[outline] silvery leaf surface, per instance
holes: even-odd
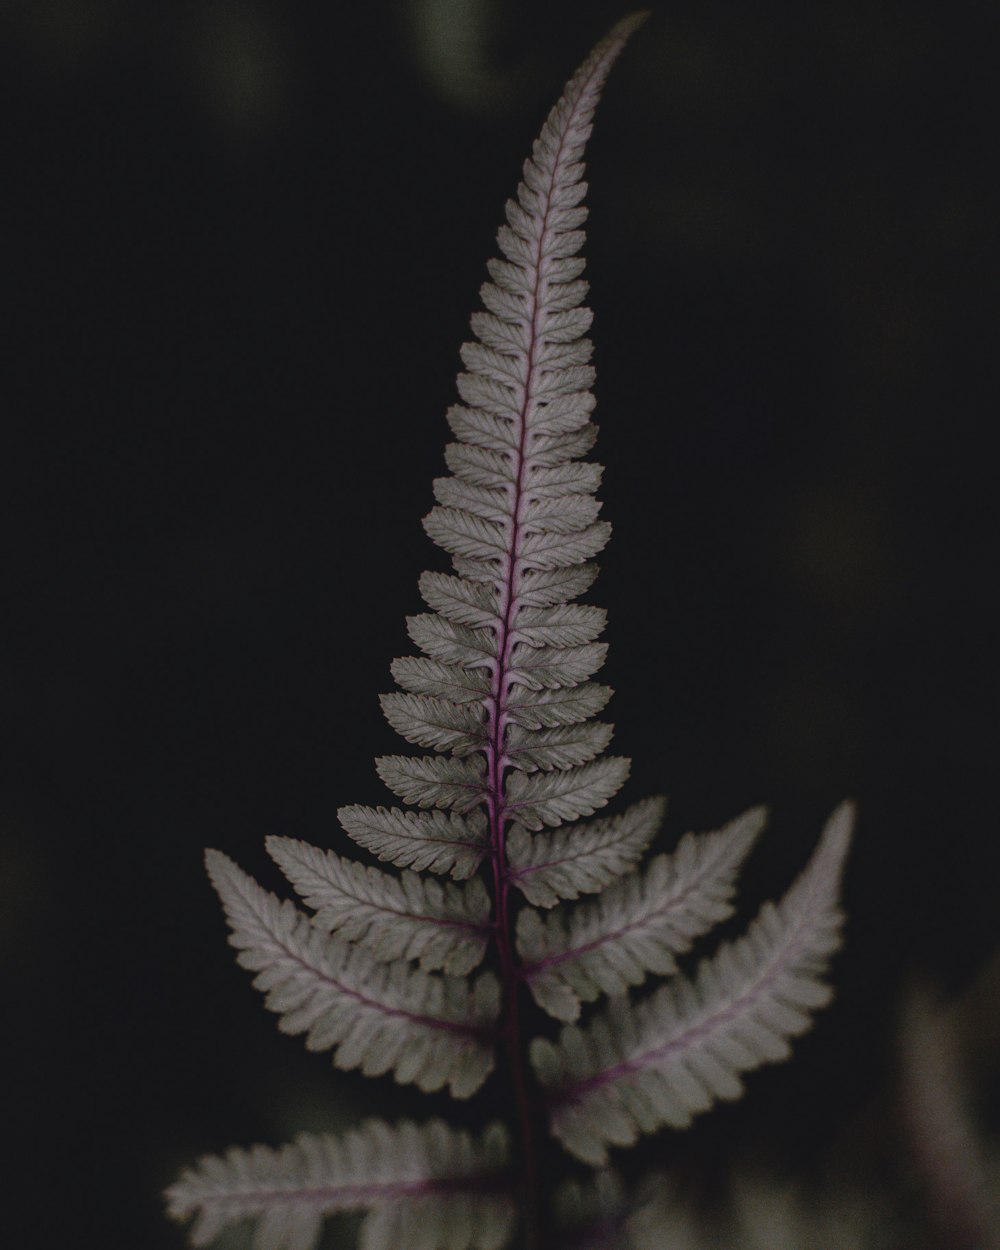
[[[840,944],[841,913],[836,899],[853,822],[853,806],[843,803],[830,818],[810,863],[779,904],[766,903],[742,939],[723,945],[714,956],[701,962],[692,981],[679,974],[637,1006],[621,1000],[597,1015],[587,1027],[565,1026],[557,1042],[539,1038],[531,1043],[531,1061],[548,1097],[551,1131],[574,1156],[596,1167],[606,1163],[608,1146],[631,1146],[640,1135],[668,1126],[682,1128],[718,1099],[734,1100],[743,1094],[742,1074],[765,1063],[783,1061],[790,1053],[789,1040],[810,1028],[813,1013],[831,1000],[832,992],[824,977],[830,957]]]
[[[494,1060],[493,1030],[499,1010],[499,986],[492,974],[484,973],[474,982],[420,972],[405,962],[379,963],[364,946],[347,944],[326,933],[290,903],[267,892],[219,851],[206,852],[208,872],[223,904],[240,965],[254,972],[254,987],[266,994],[266,1007],[279,1015],[282,1032],[305,1035],[308,1050],[334,1050],[334,1065],[347,1070],[357,1068],[367,1075],[390,1073],[401,1083],[413,1082],[427,1092],[448,1085],[455,1097],[467,1097],[478,1089],[492,1069]]]
[[[489,934],[490,900],[482,880],[475,877],[465,885],[439,882],[408,870],[396,875],[357,863],[295,839],[274,837],[267,838],[267,849],[306,905],[314,911],[313,923],[347,942],[356,942],[368,949],[379,961],[417,960],[425,971],[443,970],[451,976],[465,976],[478,966],[484,956]]]
[[[254,1250],[313,1250],[321,1235],[323,1218],[344,1211],[370,1211],[362,1237],[367,1250],[397,1250],[404,1243],[412,1250],[499,1250],[507,1244],[514,1218],[514,1202],[504,1183],[510,1152],[506,1129],[494,1123],[478,1138],[435,1119],[420,1125],[406,1121],[393,1125],[371,1118],[343,1134],[302,1134],[278,1149],[259,1145],[230,1149],[220,1156],[206,1156],[184,1171],[166,1193],[169,1215],[176,1220],[194,1219],[189,1235],[193,1246],[206,1246],[234,1223],[252,1221]]]
[[[594,902],[543,913],[527,907],[518,917],[517,940],[523,975],[537,1003],[557,1019],[572,1023],[579,1017],[581,1001],[592,1002],[602,994],[617,996],[640,984],[650,972],[665,976],[676,971],[675,956],[690,950],[693,940],[730,916],[736,875],[767,817],[764,808],[756,808],[717,832],[685,835],[674,853],[655,856],[641,872],[627,874],[608,886]]]

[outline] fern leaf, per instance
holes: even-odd
[[[546,825],[556,826],[566,821],[589,815],[604,805],[621,787],[628,776],[630,761],[622,757],[612,757],[565,770],[527,774],[516,770],[509,777],[505,794],[507,808],[526,829],[536,830]]]
[[[603,504],[591,494],[567,493],[546,497],[536,497],[532,491],[522,508],[523,527],[527,531],[554,534],[577,534],[593,525],[596,521]]]
[[[599,488],[603,473],[602,466],[592,462],[576,463],[568,462],[554,467],[535,466],[528,478],[526,490],[531,500],[562,499],[575,495],[591,495]]]
[[[169,1215],[176,1220],[195,1219],[189,1235],[194,1246],[206,1246],[234,1222],[253,1221],[253,1250],[314,1250],[325,1217],[341,1211],[368,1211],[359,1241],[364,1250],[396,1250],[404,1243],[409,1250],[499,1250],[508,1242],[515,1210],[505,1184],[510,1145],[504,1128],[495,1123],[478,1139],[435,1119],[421,1126],[405,1120],[394,1127],[372,1118],[341,1136],[304,1134],[276,1150],[258,1144],[248,1149],[231,1148],[224,1155],[203,1157],[194,1168],[186,1169],[166,1193]]]
[[[456,704],[450,701],[417,695],[393,693],[380,695],[380,704],[387,721],[402,737],[414,744],[464,756],[483,746],[486,740],[487,730],[481,705],[471,704]]]
[[[581,646],[557,647],[530,647],[519,643],[506,673],[513,684],[536,689],[542,688],[555,689],[576,686],[584,682],[602,667],[607,654],[607,644],[592,643]]]
[[[416,813],[402,810],[351,805],[338,810],[338,819],[344,829],[357,843],[383,860],[404,868],[450,874],[454,879],[463,880],[472,876],[490,847],[483,813],[473,813],[465,817],[436,811]]]
[[[543,609],[522,607],[518,614],[515,638],[531,646],[565,646],[584,645],[594,641],[605,628],[607,615],[604,610],[588,605],[565,604]]]
[[[611,528],[608,522],[597,522],[575,532],[537,529],[527,533],[522,543],[520,554],[524,568],[552,569],[586,562],[603,549],[610,536]]]
[[[558,368],[558,361],[586,360],[592,351],[590,340],[583,339],[570,345],[541,346],[538,352],[540,363],[550,367],[543,371],[543,378],[536,393],[540,402],[533,423],[535,432],[554,435],[575,432],[586,425],[595,407],[594,395],[581,387],[592,385],[594,371],[588,367]],[[561,385],[568,387],[560,390]]]
[[[603,752],[613,735],[613,726],[597,721],[534,731],[514,725],[509,729],[505,745],[505,754],[513,767],[526,771],[559,769],[564,770],[590,761]]]
[[[414,694],[446,698],[457,703],[467,703],[480,700],[489,694],[490,674],[486,669],[447,665],[434,660],[415,657],[405,657],[394,660],[391,667],[393,677],[404,690]]]
[[[496,636],[488,629],[472,629],[456,624],[437,614],[420,614],[407,618],[406,624],[411,638],[429,658],[466,667],[493,667],[496,655]]]
[[[516,481],[516,469],[512,455],[508,452],[492,450],[464,443],[448,443],[445,449],[446,464],[454,475],[464,481],[486,487],[505,488]]]
[[[506,546],[503,530],[492,522],[484,520],[463,509],[435,507],[424,521],[424,528],[435,543],[450,554],[481,560],[502,560],[506,555]]]
[[[510,870],[509,879],[533,905],[549,908],[562,899],[573,900],[584,894],[597,893],[614,880],[634,868],[662,823],[666,805],[663,798],[651,798],[632,805],[621,815],[532,836],[515,823],[508,836],[507,847]]]
[[[517,602],[520,608],[531,607],[541,608],[562,605],[586,592],[597,578],[598,568],[593,562],[550,570],[526,570],[518,588]],[[598,467],[600,466],[562,466],[564,467]]]
[[[273,897],[219,851],[206,852],[206,867],[223,904],[240,964],[256,973],[254,986],[267,994],[266,1007],[280,1015],[280,1029],[289,1034],[305,1033],[308,1050],[335,1049],[334,1063],[344,1069],[360,1068],[367,1076],[392,1072],[398,1082],[413,1082],[426,1091],[449,1085],[455,1098],[474,1094],[494,1066],[492,1033],[499,1009],[499,987],[495,978],[486,972],[470,987],[464,979],[434,976],[413,970],[405,962],[380,963],[362,946],[350,946],[326,935],[288,901]]]
[[[788,1039],[808,1030],[812,1012],[828,1002],[832,992],[820,977],[838,944],[842,917],[835,899],[853,822],[853,806],[843,803],[830,818],[812,860],[778,906],[766,903],[742,940],[722,946],[715,956],[701,962],[694,981],[678,976],[631,1011],[614,1005],[585,1028],[565,1026],[557,1044],[535,1038],[530,1056],[541,1083],[548,1089],[551,1130],[569,1151],[590,1165],[605,1163],[608,1145],[632,1145],[640,1134],[667,1126],[684,1127],[717,1099],[735,1099],[744,1092],[740,1074],[789,1056]]]
[[[497,592],[491,587],[446,574],[426,571],[420,578],[420,592],[428,607],[447,619],[472,628],[484,628],[493,626],[498,618]]]
[[[564,461],[572,460],[585,455],[592,450],[597,440],[598,432],[597,426],[589,422],[579,430],[565,434],[533,434],[531,442],[531,455],[533,464],[542,467],[553,467],[561,465]]]
[[[315,911],[314,923],[326,931],[337,934],[341,941],[361,943],[382,963],[402,959],[418,960],[425,972],[442,969],[450,975],[465,976],[482,962],[489,932],[490,900],[482,881],[476,877],[464,887],[427,880],[412,871],[393,876],[294,839],[270,836],[266,841],[268,851],[308,907]]]
[[[376,768],[380,777],[387,787],[405,802],[421,807],[452,808],[461,813],[469,811],[482,802],[484,795],[484,782],[481,761],[399,756],[384,756],[376,759]]]
[[[440,505],[449,508],[464,509],[487,521],[500,524],[506,521],[510,513],[510,491],[471,485],[455,477],[436,478],[433,484],[435,497]]]
[[[511,419],[513,415],[509,410],[509,393],[504,389],[504,403],[498,405],[490,403],[488,412],[481,408],[455,404],[447,411],[448,422],[455,436],[468,445],[492,449],[507,448],[514,450],[517,445],[516,428]],[[468,374],[459,378],[459,388],[464,398],[471,399],[470,386],[462,386],[463,379],[468,382]],[[500,388],[490,388],[496,391]]]
[[[587,683],[576,687],[544,688],[535,689],[525,686],[517,686],[509,696],[505,709],[507,719],[514,724],[533,729],[577,724],[598,714],[606,705],[612,694],[610,687],[593,683]]]
[[[766,810],[757,807],[716,833],[685,835],[674,854],[655,857],[642,874],[629,874],[608,888],[597,901],[575,909],[566,917],[561,910],[544,915],[527,908],[518,917],[517,939],[524,977],[538,1005],[558,1019],[571,1023],[579,1017],[581,1001],[593,1001],[602,993],[618,995],[641,983],[650,972],[666,975],[676,971],[675,955],[688,951],[694,939],[729,916],[736,874],[765,822]]]

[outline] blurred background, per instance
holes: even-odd
[[[343,847],[336,807],[388,801],[371,757],[400,747],[377,708],[392,656],[409,652],[403,616],[420,609],[417,575],[442,563],[418,523],[431,506],[462,342],[503,210],[535,133],[572,69],[625,8],[608,0],[400,0],[345,6],[241,0],[139,4],[131,0],[0,2],[6,505],[3,789],[0,795],[0,955],[7,1007],[9,1136],[21,1169],[10,1192],[28,1221],[16,1244],[181,1247],[184,1234],[163,1220],[159,1191],[199,1152],[343,1125],[371,1112],[425,1116],[448,1103],[342,1073],[279,1032],[234,960],[200,854],[215,845],[277,889],[262,843],[270,832]],[[765,801],[773,819],[744,876],[738,929],[802,867],[832,806],[851,795],[861,814],[846,883],[847,943],[834,968],[838,996],[788,1064],[751,1076],[746,1100],[642,1146],[627,1164],[672,1175],[702,1244],[711,1244],[706,1212],[779,1191],[783,1210],[859,1212],[852,1247],[967,1246],[935,1196],[934,1117],[914,1130],[916,1091],[940,1089],[970,1161],[995,1178],[1000,1139],[996,654],[996,468],[986,442],[996,418],[997,150],[994,102],[1000,14],[989,4],[704,2],[660,4],[609,80],[590,150],[588,249],[606,512],[616,528],[593,599],[607,608],[617,748],[635,759],[625,798],[671,796],[663,847]]]

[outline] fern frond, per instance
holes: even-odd
[[[526,503],[523,513],[525,529],[531,530],[537,525],[543,525],[544,529],[554,534],[578,534],[594,525],[603,504],[591,494],[565,492],[558,495],[534,496]]]
[[[527,532],[522,544],[520,553],[524,569],[554,569],[586,562],[603,549],[610,537],[611,529],[608,522],[596,522],[577,531],[567,531],[564,527],[566,513],[549,518],[543,515],[535,522],[540,528],[534,529],[524,526]],[[545,528],[541,528],[546,522],[550,522]]]
[[[421,1126],[405,1120],[394,1127],[372,1118],[342,1136],[306,1134],[275,1150],[259,1144],[248,1149],[231,1148],[222,1156],[205,1156],[166,1191],[169,1215],[178,1220],[195,1219],[189,1235],[194,1246],[206,1246],[232,1223],[253,1221],[253,1250],[311,1250],[319,1239],[323,1218],[341,1211],[368,1210],[359,1241],[363,1250],[446,1250],[499,1250],[507,1243],[515,1209],[506,1185],[509,1145],[506,1129],[495,1123],[478,1139],[434,1119]]]
[[[536,467],[546,468],[559,466],[564,462],[586,455],[596,444],[599,429],[593,423],[589,423],[579,430],[568,434],[536,434],[532,440],[532,459]],[[581,283],[579,296],[581,298],[586,285]]]
[[[511,691],[505,711],[509,723],[533,729],[551,728],[556,726],[578,724],[593,717],[605,707],[612,694],[610,687],[594,683],[586,683],[575,687],[537,688],[518,686]]]
[[[467,879],[473,875],[490,848],[485,818],[480,811],[465,816],[437,811],[417,813],[391,808],[350,805],[338,810],[338,819],[345,832],[361,846],[375,854],[381,860],[391,862],[400,867],[443,874],[448,873],[457,880]]]
[[[515,686],[519,685],[534,689],[560,689],[576,687],[585,681],[603,666],[608,646],[602,643],[591,643],[579,646],[546,646],[536,647],[517,644],[507,672],[508,680]]]
[[[453,622],[438,614],[422,614],[407,618],[407,628],[411,638],[429,658],[469,668],[494,668],[497,651],[495,635],[488,629],[471,629]]]
[[[450,443],[445,446],[445,458],[447,466],[455,476],[468,483],[491,487],[506,488],[515,481],[516,469],[511,453],[491,450],[464,443]]]
[[[391,668],[393,677],[403,689],[412,693],[426,696],[447,698],[457,703],[467,703],[481,700],[488,695],[490,683],[490,672],[484,668],[468,668],[457,665],[447,665],[433,660],[414,657],[403,657],[393,661]]]
[[[401,693],[390,693],[379,696],[382,711],[389,724],[410,743],[443,752],[449,751],[461,757],[483,748],[487,738],[487,729],[482,706],[474,704],[457,704],[447,700]]]
[[[436,478],[433,484],[436,501],[447,508],[464,509],[487,521],[502,524],[509,514],[509,491],[500,490],[470,485],[455,477]]]
[[[527,772],[556,769],[565,770],[590,761],[603,752],[613,735],[613,726],[598,722],[588,722],[533,731],[517,725],[509,727],[506,740],[506,756],[511,766]]]
[[[433,572],[426,572],[420,577],[419,590],[428,607],[448,620],[474,628],[486,628],[492,626],[497,618],[497,595],[494,588],[450,575]]]
[[[605,610],[588,605],[563,604],[548,608],[522,608],[518,616],[515,640],[534,647],[557,645],[583,645],[594,641],[605,628],[607,616]]]
[[[528,830],[539,830],[545,825],[554,826],[589,815],[603,806],[621,788],[628,776],[631,761],[622,757],[612,757],[567,769],[530,773],[515,771],[509,777],[506,790],[507,809]]]
[[[561,605],[586,592],[592,585],[598,574],[598,566],[591,563],[550,570],[533,570],[525,575],[520,586],[518,598],[519,608],[541,608]],[[563,469],[576,468],[601,468],[597,464],[559,466]]]
[[[510,880],[534,906],[553,907],[560,899],[573,900],[584,894],[597,893],[617,878],[633,869],[652,840],[663,820],[666,804],[663,798],[651,798],[632,805],[621,815],[546,833],[529,835],[522,826],[514,825],[510,832],[507,845]]]
[[[602,478],[600,466],[572,463],[591,449],[595,436],[589,311],[581,307],[587,288],[579,255],[586,216],[581,159],[605,76],[639,17],[621,22],[574,77],[544,126],[497,238],[502,256],[487,264],[491,280],[480,291],[486,309],[471,319],[476,339],[460,349],[465,369],[456,381],[461,401],[446,414],[454,439],[445,452],[450,475],[434,483],[436,505],[423,522],[427,534],[451,557],[456,576],[424,575],[420,589],[432,613],[408,620],[409,631],[426,660],[395,662],[393,674],[411,700],[389,695],[382,703],[390,722],[413,744],[452,754],[450,762],[389,757],[377,762],[382,779],[407,802],[466,810],[482,802],[489,806],[493,850],[502,846],[506,824],[538,829],[591,814],[617,792],[628,772],[628,761],[599,758],[610,740],[611,727],[589,723],[610,692],[588,681],[604,662],[606,646],[595,641],[606,623],[601,609],[569,604],[589,587],[597,571],[591,562],[611,535],[594,494]],[[470,756],[484,756],[484,774],[472,773]]]
[[[482,803],[484,796],[484,771],[480,761],[455,758],[441,759],[437,758],[398,756],[384,756],[376,758],[376,768],[381,779],[404,802],[424,808],[452,808],[460,813],[468,812]]]
[[[206,851],[206,867],[221,898],[241,965],[255,972],[254,986],[266,994],[266,1006],[281,1016],[279,1027],[288,1034],[305,1033],[307,1049],[318,1051],[335,1048],[334,1063],[342,1069],[360,1068],[367,1076],[392,1072],[397,1081],[433,1090],[448,1084],[456,1098],[474,1094],[492,1069],[494,1060],[493,1029],[499,1010],[499,985],[491,973],[483,973],[470,988],[464,979],[421,973],[403,962],[381,963],[360,945],[350,946],[324,933],[290,903],[268,893],[220,851]]]
[[[602,993],[618,995],[642,983],[648,973],[668,974],[676,971],[675,955],[688,951],[694,939],[729,916],[736,874],[765,822],[766,810],[757,807],[715,833],[685,835],[674,854],[657,856],[641,874],[629,874],[610,886],[597,900],[564,914],[562,909],[544,915],[528,907],[518,917],[517,942],[522,961],[522,974],[538,1004],[556,1018],[571,1023],[579,1017],[581,1001],[593,1001]]]
[[[586,1028],[564,1027],[557,1045],[540,1038],[531,1043],[531,1057],[540,1081],[549,1091],[551,1130],[570,1152],[586,1162],[599,1166],[606,1162],[608,1145],[632,1145],[640,1134],[667,1126],[682,1127],[717,1099],[734,1099],[744,1092],[740,1074],[789,1056],[788,1039],[809,1029],[812,1012],[828,1002],[832,993],[820,977],[838,944],[841,916],[835,898],[853,822],[853,807],[843,803],[829,820],[812,860],[778,906],[766,903],[745,936],[700,964],[694,982],[678,976],[634,1009],[614,1005]]]
[[[451,573],[425,572],[419,590],[428,610],[406,619],[416,654],[392,662],[397,690],[380,696],[386,721],[422,755],[384,755],[375,762],[380,778],[403,802],[425,810],[348,806],[337,813],[347,835],[402,873],[383,872],[289,838],[270,838],[267,848],[314,916],[266,892],[219,851],[205,856],[238,952],[286,1033],[304,1034],[308,1049],[332,1051],[335,1065],[468,1098],[492,1072],[496,1041],[506,1044],[507,1097],[522,1135],[515,1173],[502,1129],[475,1139],[435,1121],[422,1128],[370,1121],[344,1137],[304,1136],[278,1150],[255,1147],[204,1160],[169,1190],[171,1214],[196,1217],[193,1240],[202,1245],[237,1219],[254,1221],[253,1250],[312,1250],[325,1214],[365,1209],[361,1250],[502,1250],[512,1235],[516,1203],[524,1244],[613,1250],[632,1243],[631,1206],[610,1173],[568,1191],[561,1210],[542,1212],[542,1180],[549,1163],[534,1139],[542,1108],[531,1108],[530,1057],[554,1137],[586,1164],[604,1165],[608,1150],[742,1092],[741,1073],[783,1056],[830,994],[821,977],[838,940],[837,882],[853,819],[847,805],[834,814],[808,867],[777,907],[766,904],[743,938],[700,963],[692,981],[676,973],[676,957],[729,912],[735,876],[764,819],[756,809],[718,832],[682,838],[676,850],[635,871],[663,816],[662,798],[636,804],[618,816],[573,824],[605,807],[629,776],[630,760],[605,756],[614,728],[597,720],[612,691],[592,679],[606,659],[604,610],[576,601],[590,589],[611,530],[597,498],[603,469],[584,460],[597,438],[584,262],[583,154],[604,78],[644,13],[622,20],[575,73],[542,129],[500,230],[457,382],[459,400],[446,414],[452,437],[424,529],[451,561]],[[542,1008],[565,1023],[557,1041],[519,1037],[519,996],[524,982]],[[636,1005],[623,996],[578,1028],[582,1003],[639,985],[651,971],[674,979]],[[497,969],[472,978],[492,940]],[[548,913],[537,911],[590,894],[598,899]],[[426,870],[467,884],[423,879]]]
[[[417,960],[425,971],[443,970],[453,976],[465,976],[482,962],[489,934],[490,900],[482,880],[476,877],[466,885],[442,884],[409,871],[396,876],[351,861],[298,840],[273,836],[266,839],[266,848],[307,906],[315,911],[313,923],[345,942],[357,942],[368,949],[380,963],[402,959]]]
[[[499,560],[506,556],[505,536],[501,527],[476,515],[465,508],[453,508],[437,507],[424,521],[425,530],[435,543],[451,554],[482,561]]]

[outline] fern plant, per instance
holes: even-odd
[[[766,904],[744,937],[701,961],[692,980],[677,971],[676,958],[729,912],[737,873],[765,819],[756,808],[715,833],[685,836],[673,851],[640,864],[664,814],[661,798],[640,801],[616,816],[595,818],[628,778],[629,760],[605,754],[613,728],[597,719],[612,691],[592,679],[605,658],[603,610],[577,601],[590,587],[611,527],[599,517],[600,466],[584,459],[594,444],[590,312],[583,305],[583,152],[604,78],[643,14],[621,21],[582,64],[545,123],[498,235],[502,259],[492,260],[457,385],[462,402],[447,413],[453,436],[425,530],[452,559],[454,573],[424,572],[419,584],[428,611],[406,622],[419,655],[392,664],[398,691],[381,696],[385,719],[409,743],[430,752],[380,757],[377,773],[407,807],[345,807],[337,813],[345,834],[395,872],[278,836],[266,845],[309,912],[269,894],[218,850],[206,855],[240,957],[286,1034],[304,1034],[309,1050],[332,1050],[334,1064],[469,1100],[498,1067],[510,1120],[473,1133],[434,1118],[423,1124],[368,1121],[341,1137],[307,1134],[276,1150],[258,1146],[203,1159],[167,1191],[170,1215],[195,1218],[190,1239],[203,1246],[233,1221],[253,1220],[257,1250],[311,1250],[328,1213],[361,1209],[364,1250],[497,1250],[508,1245],[625,1245],[628,1203],[604,1170],[610,1151],[666,1126],[682,1127],[716,1100],[740,1097],[744,1072],[788,1056],[789,1044],[831,995],[821,976],[838,942],[837,888],[852,821],[847,804],[834,813],[808,866],[779,905]],[[596,1187],[578,1176],[561,1198],[547,1192],[555,1144],[597,1174]],[[528,997],[561,1026],[530,1040],[522,1023]],[[649,996],[628,997],[651,973],[670,978]]]

